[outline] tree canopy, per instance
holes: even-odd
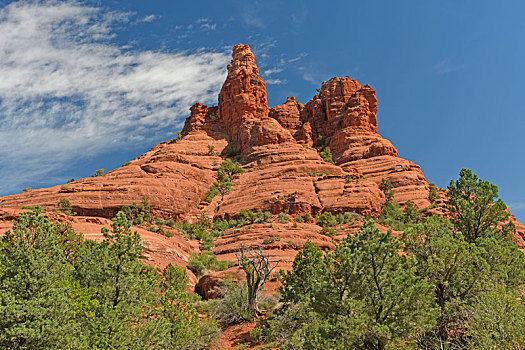
[[[37,208],[34,212],[23,212],[15,222],[12,231],[8,231],[0,242],[0,347],[8,349],[135,349],[202,349],[207,347],[219,331],[217,322],[208,316],[201,319],[185,291],[187,280],[185,271],[169,265],[162,273],[143,264],[140,259],[144,250],[138,234],[131,231],[131,224],[122,211],[113,220],[111,230],[104,229],[105,242],[85,241],[67,225],[52,224]]]

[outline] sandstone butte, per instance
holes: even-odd
[[[252,247],[260,246],[266,238],[273,243],[263,245],[273,264],[288,270],[298,250],[309,240],[322,248],[330,248],[347,233],[358,229],[359,221],[344,225],[334,238],[321,234],[321,228],[313,223],[285,224],[275,222],[276,216],[284,211],[290,217],[307,214],[313,216],[324,211],[335,213],[352,212],[363,215],[378,216],[386,198],[379,187],[382,179],[388,179],[393,185],[394,200],[402,205],[410,199],[420,208],[430,207],[429,186],[419,166],[398,156],[396,148],[379,134],[377,128],[377,100],[373,89],[348,77],[336,77],[322,83],[318,92],[305,106],[290,96],[282,105],[268,108],[265,82],[260,76],[254,57],[248,45],[237,44],[234,48],[226,79],[219,94],[217,106],[209,107],[201,103],[194,104],[184,126],[181,139],[162,143],[127,164],[100,177],[85,178],[65,185],[35,190],[0,198],[0,234],[8,230],[24,206],[40,205],[51,220],[59,222],[67,221],[88,239],[102,240],[101,227],[109,227],[110,220],[123,206],[141,202],[143,196],[148,199],[154,215],[161,218],[195,222],[203,213],[210,218],[236,218],[241,209],[269,211],[273,214],[273,223],[257,224],[229,230],[215,242],[214,252],[220,260],[236,260],[235,255],[241,245]],[[134,227],[141,235],[146,251],[146,264],[162,267],[170,263],[186,266],[191,252],[199,252],[199,241],[189,241],[173,229],[175,236],[169,237],[148,231],[143,227]],[[235,176],[231,190],[223,196],[215,196],[210,204],[201,200],[216,180],[216,172],[224,160],[234,154],[247,172]],[[217,279],[228,274],[243,277],[236,266],[226,271],[207,274],[199,282],[189,270],[190,282],[205,296]],[[61,199],[69,199],[76,217],[55,213]],[[515,236],[520,249],[525,249],[525,226],[513,219],[516,225]],[[328,145],[333,155],[333,163],[322,160],[317,148]],[[441,202],[444,197],[444,190],[440,190]]]

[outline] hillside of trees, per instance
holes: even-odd
[[[6,349],[190,349],[221,348],[217,341],[223,328],[231,324],[256,321],[257,327],[252,333],[252,346],[263,349],[517,349],[525,347],[525,257],[513,242],[512,226],[506,206],[498,197],[498,187],[479,178],[469,170],[463,168],[458,179],[450,182],[441,215],[427,215],[409,204],[402,210],[392,201],[388,182],[381,186],[387,200],[379,217],[365,217],[358,232],[347,236],[331,251],[323,251],[309,241],[297,255],[291,271],[278,273],[281,285],[275,296],[261,295],[261,290],[274,267],[269,264],[263,249],[239,252],[237,264],[247,277],[245,283],[227,279],[220,284],[221,298],[204,301],[196,294],[188,292],[186,269],[169,265],[162,271],[145,266],[141,261],[143,250],[139,235],[130,229],[132,223],[123,211],[116,214],[111,228],[104,229],[105,242],[85,240],[67,224],[51,223],[38,208],[22,213],[0,242],[0,347]],[[217,262],[209,251],[206,262],[198,261],[205,268]],[[394,231],[381,232],[375,223],[390,227]]]

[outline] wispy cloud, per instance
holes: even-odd
[[[252,51],[256,57],[257,62],[264,62],[268,58],[268,54],[270,50],[277,46],[277,42],[274,38],[258,34],[254,34],[256,35],[251,35],[247,38],[250,45]]]
[[[146,22],[144,23],[153,22],[156,18],[157,20],[157,16],[153,14],[151,14],[146,16],[141,19],[140,18],[140,22]]]
[[[301,53],[294,57],[290,58],[283,55],[276,61],[272,59],[268,60],[268,51],[276,45],[275,39],[268,39],[261,42],[263,43],[254,46],[257,48],[253,51],[256,53],[256,57],[261,59],[260,65],[262,73],[268,85],[283,85],[289,82],[285,79],[274,76],[292,67],[291,63],[297,62],[308,55],[305,53]],[[269,64],[270,68],[266,68]]]
[[[72,1],[13,2],[0,10],[0,179],[0,193],[8,193],[39,177],[48,176],[55,169],[81,157],[93,156],[112,148],[131,146],[150,137],[153,132],[168,127],[174,130],[180,127],[190,105],[197,101],[208,103],[215,101],[217,93],[225,77],[225,66],[229,59],[228,53],[207,51],[170,53],[147,51],[127,51],[112,41],[116,24],[130,23],[129,14],[111,12]]]
[[[315,69],[311,67],[301,66],[298,69],[300,72],[303,79],[308,82],[315,85],[320,85],[322,81],[326,78],[325,75],[319,72]]]
[[[282,85],[287,83],[287,80],[283,79],[267,79],[265,82],[270,85]]]
[[[308,54],[304,52],[301,53],[297,55],[298,56],[286,60],[287,63],[291,63],[296,62],[302,59],[307,56],[308,56]]]
[[[266,76],[270,76],[270,75],[282,72],[285,69],[281,67],[273,67],[275,68],[268,69],[264,71],[264,75]]]
[[[215,30],[217,26],[217,24],[213,22],[210,18],[198,18],[196,22],[200,27],[201,29],[206,31],[211,30]]]
[[[275,62],[273,67],[268,69],[265,69],[263,73],[266,76],[270,76],[274,74],[280,73],[285,70],[286,67],[291,63],[297,62],[298,61],[307,56],[307,54],[305,53],[300,53],[300,54],[294,57],[290,58],[286,58],[282,57],[276,62]]]
[[[261,11],[263,4],[257,0],[247,1],[236,1],[239,7],[239,11],[241,19],[246,26],[253,27],[260,29],[266,28],[266,23],[261,17]]]
[[[459,70],[461,67],[453,63],[450,58],[445,58],[433,66],[432,69],[436,74],[442,75],[450,73]]]

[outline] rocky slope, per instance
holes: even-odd
[[[402,205],[409,199],[422,208],[429,207],[429,185],[418,165],[398,157],[397,149],[377,132],[377,100],[373,89],[348,77],[334,78],[322,83],[315,96],[305,106],[290,96],[282,105],[268,108],[265,82],[259,75],[254,56],[247,44],[234,46],[227,77],[219,95],[219,105],[211,107],[198,103],[191,107],[191,114],[187,119],[180,139],[161,143],[139,157],[102,176],[82,179],[65,185],[31,191],[0,198],[0,234],[8,229],[12,220],[24,206],[41,205],[55,221],[70,220],[74,227],[91,239],[101,239],[100,228],[124,206],[142,202],[142,198],[148,198],[154,216],[166,219],[194,222],[202,215],[212,218],[236,218],[242,209],[268,211],[273,214],[272,223],[256,224],[229,230],[215,242],[214,253],[222,260],[233,260],[240,245],[259,246],[266,238],[273,242],[265,245],[273,260],[287,269],[297,251],[308,238],[323,248],[333,248],[333,239],[320,233],[321,227],[311,223],[279,223],[274,221],[281,212],[291,217],[308,214],[312,216],[327,211],[337,214],[346,212],[378,216],[386,198],[378,186],[384,178],[393,184],[394,200]],[[171,262],[184,266],[190,253],[199,250],[196,241],[189,242],[179,235],[169,238],[137,227],[142,235],[151,263],[161,266]],[[217,179],[217,171],[227,157],[238,159],[246,172],[235,176],[230,192],[214,197],[209,203],[201,200]],[[72,218],[54,214],[62,199],[67,199],[78,216]],[[342,226],[336,235],[357,229],[359,220]],[[516,235],[522,247],[525,227],[518,223]]]

